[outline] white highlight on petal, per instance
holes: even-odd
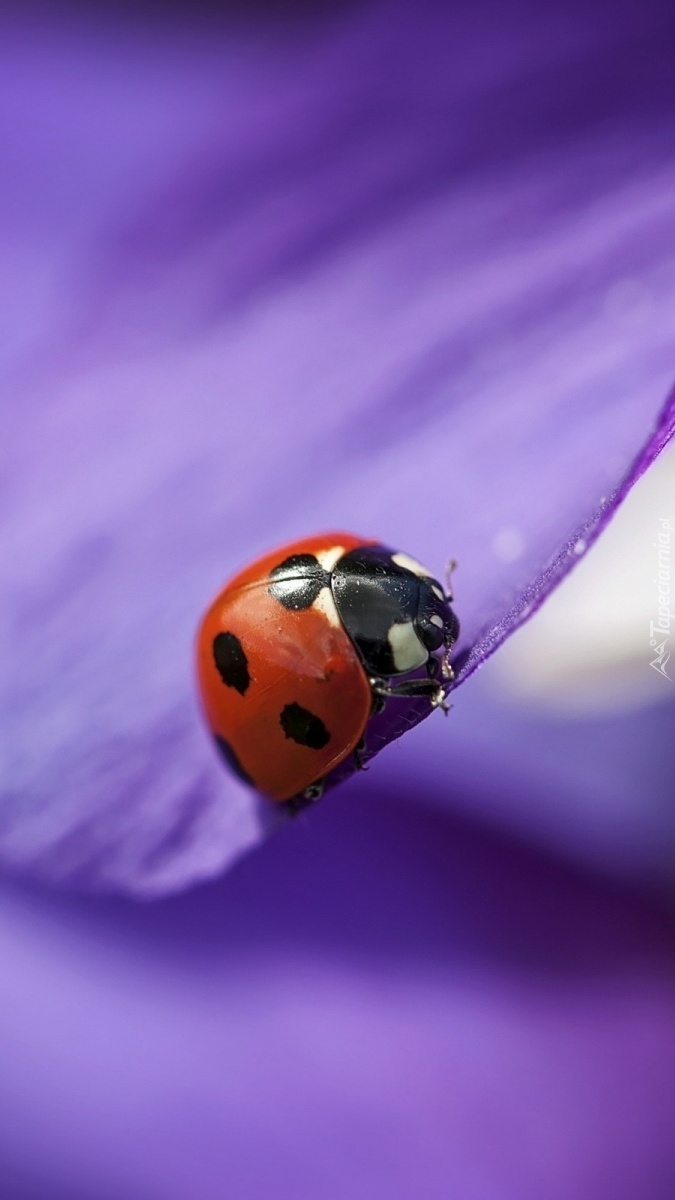
[[[416,560],[403,552],[396,552],[391,556],[394,563],[400,567],[408,570],[420,577],[425,578],[433,578],[433,573]]]
[[[425,664],[428,658],[428,652],[418,638],[412,622],[393,624],[388,633],[388,638],[396,670],[400,673],[408,672]]]
[[[338,559],[342,557],[345,551],[343,546],[335,546],[317,552],[316,557],[321,566],[328,572],[332,571]]]
[[[524,539],[520,531],[515,526],[509,526],[501,529],[492,537],[491,548],[495,556],[501,561],[505,563],[515,562],[522,557],[525,547]]]
[[[330,587],[326,586],[321,589],[312,607],[313,610],[319,610],[326,618],[331,625],[337,628],[341,626],[341,620]]]
[[[510,700],[537,714],[578,719],[592,715],[637,712],[647,706],[672,703],[674,684],[649,667],[655,651],[650,645],[650,626],[658,612],[657,569],[659,519],[668,518],[675,524],[675,445],[667,448],[626,497],[592,551],[586,555],[587,539],[580,538],[571,549],[577,561],[574,571],[555,589],[532,620],[510,637],[485,673],[485,684],[499,691],[501,704]],[[673,654],[667,670],[675,663]]]

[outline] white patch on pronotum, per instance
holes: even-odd
[[[320,610],[331,625],[337,628],[341,627],[341,620],[330,587],[326,586],[321,588],[315,601],[311,608],[314,610]]]
[[[428,652],[417,636],[412,622],[393,624],[388,631],[388,639],[396,670],[400,673],[408,672],[424,665],[429,657]]]
[[[330,573],[333,569],[336,563],[343,555],[345,551],[343,546],[335,546],[316,552],[316,558],[325,571]]]
[[[396,552],[391,557],[393,562],[400,567],[410,571],[419,577],[424,578],[433,578],[432,572],[416,560],[403,552]]]
[[[441,601],[445,600],[445,597],[441,588],[434,584],[432,584],[431,589],[434,595]]]
[[[429,618],[431,623],[442,629],[444,626],[444,622],[442,617],[438,614],[434,614]]]

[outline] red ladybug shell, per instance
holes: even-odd
[[[343,553],[371,542],[341,533],[303,539],[264,556],[231,579],[210,606],[200,626],[197,643],[197,669],[202,705],[211,730],[229,763],[242,777],[276,801],[288,801],[319,780],[353,752],[362,737],[371,712],[372,696],[369,681],[356,649],[339,618],[328,588],[326,600],[299,611],[288,610],[271,592],[270,572],[289,556],[311,554],[322,560],[328,571]]]

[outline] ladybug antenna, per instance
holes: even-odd
[[[451,558],[448,562],[445,569],[445,589],[447,598],[452,601],[454,599],[452,585],[452,573],[456,570],[458,565],[457,560]]]
[[[442,675],[446,686],[448,686],[454,682],[455,676],[453,668],[450,659],[450,655],[451,647],[446,645],[442,659]]]

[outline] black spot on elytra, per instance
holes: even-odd
[[[214,741],[221,756],[233,773],[243,782],[251,786],[255,786],[254,782],[246,770],[244,769],[234,751],[228,742],[220,736],[216,734],[214,737]]]
[[[220,632],[213,640],[213,655],[216,667],[222,680],[228,687],[232,687],[243,696],[250,684],[250,676],[248,668],[248,661],[240,640],[232,632]]]
[[[310,554],[291,555],[270,571],[270,578],[274,581],[269,588],[270,594],[286,608],[295,611],[301,611],[310,607],[316,600],[322,588],[330,585],[330,575],[321,565],[316,557]]]
[[[322,749],[330,739],[330,735],[322,720],[314,714],[296,703],[292,703],[285,706],[280,715],[280,723],[286,737],[294,741],[298,744],[316,750]]]

